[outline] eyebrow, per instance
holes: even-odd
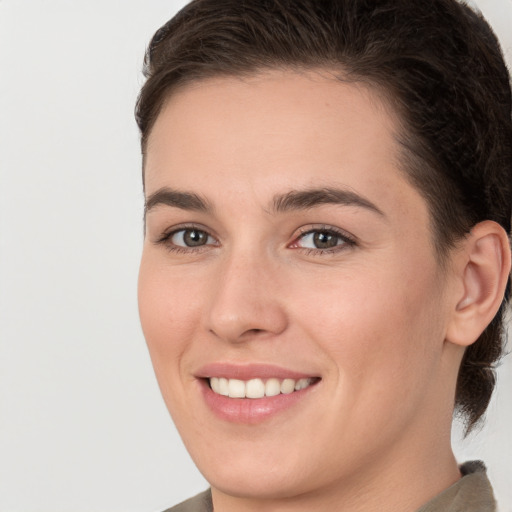
[[[290,191],[273,197],[271,211],[275,213],[282,213],[292,211],[305,210],[328,204],[361,207],[385,217],[384,213],[372,202],[352,190],[341,188],[326,187]],[[145,202],[144,215],[157,206],[164,205],[185,210],[207,213],[213,212],[213,208],[209,201],[194,193],[174,190],[167,187],[163,187],[150,195]]]
[[[209,202],[198,195],[194,193],[179,191],[164,187],[151,194],[145,201],[144,214],[145,215],[152,209],[160,205],[164,205],[186,210],[202,212],[207,213],[212,211],[213,209]]]
[[[307,210],[325,204],[329,204],[361,207],[385,217],[384,213],[373,203],[350,189],[326,187],[327,188],[316,188],[301,190],[291,191],[285,194],[275,196],[273,200],[273,211],[277,213],[298,210]]]

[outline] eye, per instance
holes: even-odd
[[[215,241],[212,236],[205,231],[195,228],[185,228],[173,232],[168,236],[167,241],[171,243],[172,245],[180,247],[193,248],[202,246],[214,243]]]
[[[169,252],[186,253],[195,252],[205,250],[212,246],[218,245],[217,240],[205,230],[195,226],[184,226],[186,227],[176,228],[173,230],[169,230],[161,235],[155,242],[158,245],[163,245]]]
[[[350,236],[348,234],[342,233],[332,228],[324,228],[320,229],[312,229],[305,232],[296,239],[291,246],[293,248],[298,248],[307,249],[313,251],[334,251],[343,249],[349,246],[355,245],[355,240]]]
[[[300,238],[300,246],[303,247],[308,248],[327,249],[335,247],[343,242],[339,235],[326,231],[318,231],[314,232],[311,232],[304,235]]]

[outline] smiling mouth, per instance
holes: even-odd
[[[264,379],[256,378],[248,380],[231,379],[219,377],[211,377],[206,379],[210,388],[215,394],[231,398],[237,398],[258,399],[266,397],[272,397],[280,395],[288,395],[307,388],[317,383],[321,379],[317,377],[294,379],[288,378],[282,379],[274,378]]]

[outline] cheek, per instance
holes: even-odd
[[[142,327],[156,374],[162,387],[162,379],[168,379],[170,375],[177,376],[176,367],[180,365],[181,358],[194,334],[195,328],[198,324],[197,319],[199,304],[197,298],[200,294],[192,281],[180,276],[179,272],[171,271],[165,264],[158,261],[153,261],[150,256],[143,255],[139,272],[138,293],[139,312]]]
[[[364,403],[386,400],[396,400],[399,393],[420,392],[442,349],[443,333],[443,320],[440,314],[440,298],[435,285],[435,268],[430,265],[420,267],[411,264],[410,269],[403,265],[354,268],[343,275],[316,278],[314,287],[307,283],[300,285],[309,291],[307,297],[297,291],[294,295],[302,298],[298,304],[294,316],[300,320],[308,334],[330,358],[341,382],[350,388],[352,396],[365,395]],[[422,268],[422,274],[418,274],[415,268]]]

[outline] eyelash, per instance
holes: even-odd
[[[344,231],[330,226],[323,225],[317,227],[301,230],[300,234],[287,247],[297,250],[301,250],[304,254],[314,256],[339,253],[358,244],[356,238]],[[193,231],[198,231],[205,234],[208,237],[212,237],[205,228],[195,225],[185,225],[168,232],[163,233],[162,236],[154,242],[158,245],[164,245],[170,252],[177,253],[199,253],[209,248],[213,244],[206,244],[195,247],[180,246],[175,244],[169,243],[173,236],[180,232]],[[323,248],[306,248],[294,246],[308,235],[315,233],[323,233],[334,236],[343,242],[331,248],[321,249]]]

